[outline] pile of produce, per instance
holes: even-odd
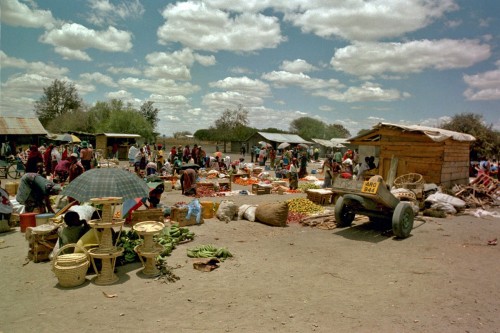
[[[245,186],[259,183],[260,181],[259,179],[247,178],[246,178],[239,177],[234,179],[234,183],[236,184]]]
[[[298,187],[303,192],[305,192],[310,189],[320,189],[321,187],[312,182],[302,182],[304,183],[300,183]]]
[[[164,250],[157,258],[158,261],[165,261],[166,259],[175,248],[177,244],[193,240],[195,234],[185,227],[179,227],[177,223],[171,226],[163,229],[161,233],[155,237],[156,242],[164,246]],[[123,256],[118,257],[117,261],[118,265],[124,265],[130,263],[135,262],[140,260],[137,254],[134,250],[135,247],[143,243],[142,238],[133,230],[126,230],[122,232],[119,240],[117,246],[125,248]]]
[[[223,261],[229,257],[233,256],[228,249],[222,247],[218,248],[210,244],[208,245],[201,245],[191,249],[187,249],[187,253],[188,257],[193,258],[211,258],[215,257]]]
[[[308,199],[306,198],[295,198],[293,199],[287,200],[286,203],[288,204],[289,212],[300,213],[306,214],[307,215],[311,215],[323,212],[324,211],[323,207],[314,203]]]
[[[180,227],[177,223],[173,223],[169,228],[164,228],[162,233],[156,236],[156,240],[159,244],[164,246],[164,251],[157,256],[157,261],[160,262],[165,261],[167,256],[169,256],[177,244],[193,240],[195,234],[185,227]]]
[[[287,220],[287,224],[298,223],[299,223],[305,218],[309,216],[307,214],[295,212],[289,211],[288,213]]]

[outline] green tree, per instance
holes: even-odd
[[[464,113],[453,116],[449,122],[441,125],[441,128],[472,135],[477,139],[471,145],[471,151],[470,155],[471,159],[476,160],[482,158],[490,158],[497,155],[499,150],[499,138],[498,133],[492,129],[492,125],[485,125],[482,115],[471,113]]]
[[[327,125],[325,130],[326,134],[326,139],[337,138],[349,138],[351,135],[349,131],[342,125],[338,124],[330,124],[328,125]]]
[[[142,115],[151,125],[153,129],[157,129],[156,128],[158,124],[159,120],[158,113],[159,115],[159,109],[153,106],[154,102],[150,101],[145,101],[141,106],[139,111]]]
[[[62,133],[72,131],[77,131],[81,132],[94,133],[95,129],[93,119],[91,113],[81,110],[76,110],[69,112],[65,113],[50,121],[45,127],[49,132],[54,133]]]
[[[243,108],[242,105],[238,105],[237,109],[234,110],[226,109],[219,118],[215,120],[214,125],[209,129],[214,130],[215,135],[214,140],[218,141],[222,141],[224,145],[224,153],[226,150],[226,142],[234,140],[239,140],[241,141],[246,139],[245,135],[248,133],[247,127],[248,121],[248,111]]]
[[[314,138],[326,139],[326,124],[319,120],[309,117],[301,117],[293,120],[290,124],[290,131],[295,134],[299,135],[301,137],[306,140],[310,140]]]
[[[130,109],[124,110],[113,110],[110,115],[110,116],[106,125],[106,132],[121,133],[139,134],[149,142],[151,142],[155,137],[151,124],[138,112],[134,110]]]
[[[34,111],[43,126],[46,126],[52,120],[66,113],[80,109],[83,105],[83,101],[78,94],[74,84],[55,79],[51,85],[43,89],[44,95],[34,103]]]

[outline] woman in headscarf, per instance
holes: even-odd
[[[48,148],[45,151],[43,155],[44,164],[45,172],[46,176],[49,176],[52,172],[52,150],[54,147],[54,145],[53,144],[49,144]]]
[[[42,171],[43,171],[43,162],[44,160],[42,155],[39,151],[36,145],[31,145],[30,148],[26,164],[26,173],[36,173]]]
[[[181,171],[180,181],[181,185],[182,194],[187,196],[196,195],[196,180],[197,174],[195,170],[190,168]]]
[[[298,187],[298,178],[299,180],[298,173],[298,162],[296,158],[293,158],[290,166],[289,173],[289,188],[292,190],[296,190]]]

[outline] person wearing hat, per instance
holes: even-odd
[[[93,156],[93,149],[89,147],[89,145],[87,141],[82,141],[81,144],[82,149],[80,151],[80,157],[81,163],[85,170],[86,171],[87,171],[91,169],[91,163]]]
[[[50,199],[50,195],[57,195],[61,189],[60,185],[48,180],[37,173],[27,173],[22,176],[16,196],[16,200],[21,204],[25,205],[25,212],[32,212],[37,208],[41,214],[46,212],[55,213],[51,205]]]
[[[78,160],[78,155],[75,153],[71,153],[69,161],[70,161],[70,165],[68,171],[68,181],[70,182],[72,181],[84,172],[84,168],[80,162]]]

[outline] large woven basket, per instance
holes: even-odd
[[[394,180],[394,186],[397,188],[415,189],[418,188],[423,187],[424,183],[425,183],[424,179],[422,175],[417,173],[407,173],[409,174],[405,174],[398,177]]]
[[[90,264],[89,256],[87,250],[75,243],[68,244],[60,248],[54,257],[52,263],[52,269],[58,279],[59,283],[62,287],[75,287],[84,283],[86,279],[85,277]],[[83,253],[60,254],[65,250],[69,248],[75,248],[78,247]]]

